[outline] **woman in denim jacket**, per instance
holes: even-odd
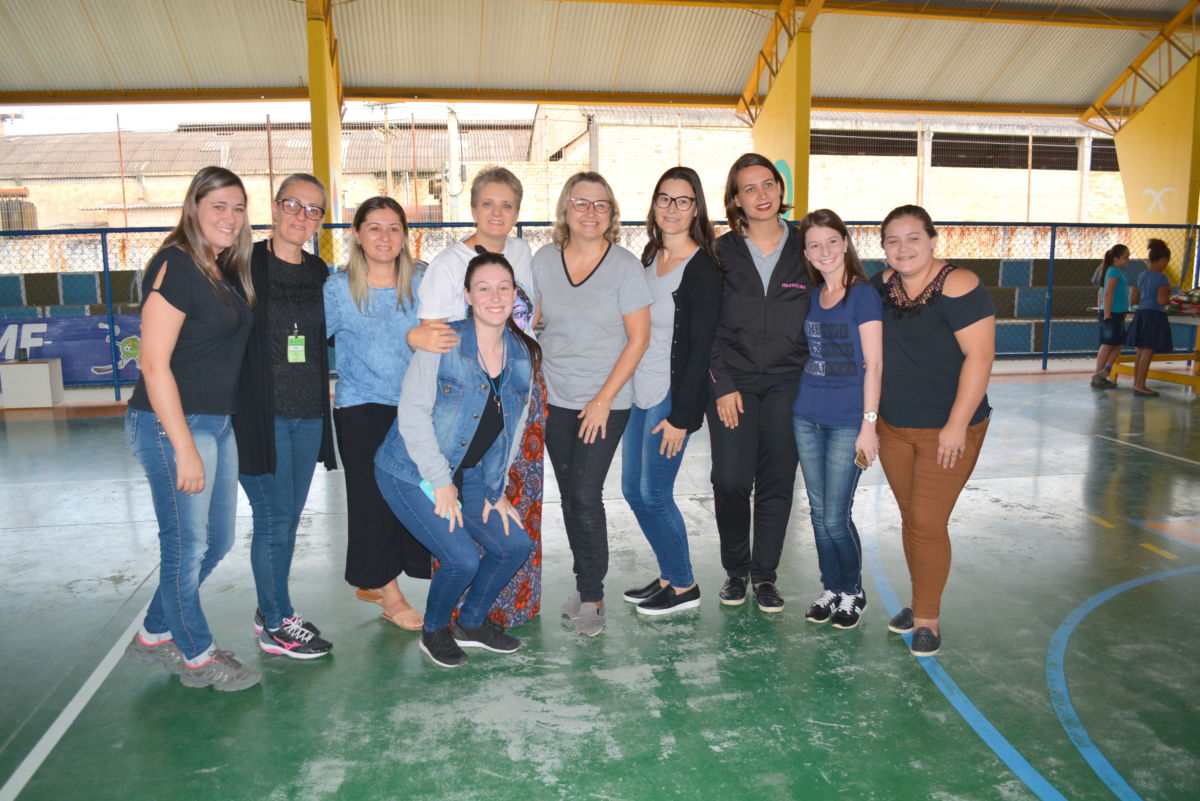
[[[440,565],[430,585],[420,648],[438,666],[453,668],[467,662],[462,647],[478,647],[501,653],[512,653],[521,643],[485,619],[492,602],[529,554],[531,542],[505,492],[509,467],[520,449],[534,371],[540,367],[540,350],[536,342],[519,330],[511,316],[517,288],[512,268],[503,255],[487,253],[470,260],[464,282],[471,313],[467,319],[450,323],[460,343],[446,355],[417,351],[409,366],[400,393],[398,423],[376,454],[376,478],[381,491],[398,519],[435,555]],[[456,624],[451,628],[452,609],[464,592],[468,592]]]

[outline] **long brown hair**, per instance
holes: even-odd
[[[655,211],[655,201],[664,182],[668,180],[682,180],[688,183],[694,196],[695,214],[689,227],[688,235],[697,245],[719,265],[714,228],[709,218],[704,194],[700,178],[696,171],[686,166],[677,166],[669,169],[658,179],[651,197],[651,204],[647,218],[647,228],[648,242],[643,251],[642,262],[648,267],[663,247],[662,232],[656,220]]]
[[[390,197],[376,196],[364,201],[358,208],[353,219],[353,227],[356,232],[360,229],[369,214],[380,209],[390,210],[398,215],[403,231],[402,248],[395,260],[396,290],[396,308],[413,303],[412,282],[417,268],[411,252],[408,235],[409,228],[406,216],[400,204]],[[361,245],[353,240],[349,258],[345,270],[348,274],[348,279],[350,294],[360,312],[366,312],[369,303],[368,266]]]
[[[199,202],[211,192],[233,186],[241,190],[244,202],[248,199],[243,182],[234,172],[221,167],[209,166],[200,170],[192,179],[185,194],[179,223],[167,236],[148,264],[153,265],[163,250],[174,246],[185,252],[201,270],[220,298],[227,299],[225,290],[214,276],[222,275],[228,279],[237,281],[250,307],[257,305],[250,270],[252,242],[248,215],[237,233],[233,244],[219,253],[203,234],[198,220]]]
[[[508,271],[512,280],[514,289],[517,285],[514,271],[509,261],[501,254],[487,252],[473,257],[468,263],[464,278],[464,289],[469,291],[471,279],[474,273],[480,268],[487,265],[498,265]],[[537,341],[521,330],[510,312],[505,325],[513,332],[524,345],[529,354],[534,371],[540,369],[542,358],[542,351]],[[473,316],[473,308],[469,311]]]
[[[799,223],[799,231],[802,244],[802,260],[811,283],[815,286],[824,283],[825,277],[812,263],[807,254],[807,242],[806,235],[809,230],[816,227],[823,227],[831,229],[838,233],[846,242],[846,251],[844,255],[843,296],[840,302],[844,304],[848,301],[850,289],[855,282],[867,282],[867,277],[848,230],[841,217],[829,209],[817,209],[807,214]]]
[[[780,204],[777,214],[781,217],[793,208],[785,202],[787,187],[781,173],[770,160],[758,153],[747,153],[740,156],[731,166],[727,177],[724,200],[727,219],[731,229],[741,236],[745,236],[745,226],[747,218],[743,210],[736,204],[735,199],[738,192],[738,175],[742,170],[752,166],[760,166],[768,169],[780,187]]]

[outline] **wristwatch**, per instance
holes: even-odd
[[[863,413],[863,419],[864,421],[873,423],[877,421],[879,415],[874,411],[867,411]]]

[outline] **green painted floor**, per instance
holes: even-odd
[[[316,476],[293,572],[293,598],[337,645],[331,659],[301,663],[258,653],[250,627],[255,602],[248,562],[249,510],[242,502],[239,544],[205,586],[205,605],[219,642],[264,671],[262,685],[234,695],[186,688],[160,668],[105,659],[139,616],[154,586],[157,545],[148,492],[116,419],[0,424],[0,672],[0,799],[544,799],[751,798],[762,799],[1131,799],[1195,801],[1200,791],[1200,407],[1180,388],[1167,386],[1159,400],[1095,392],[1074,382],[994,385],[990,393],[996,413],[981,460],[952,520],[956,560],[944,604],[942,654],[917,661],[885,624],[897,601],[908,602],[895,507],[877,466],[865,475],[854,510],[864,542],[869,603],[861,629],[845,633],[804,623],[803,608],[820,591],[805,504],[798,502],[779,582],[789,606],[781,616],[721,607],[715,597],[722,578],[707,491],[708,437],[693,437],[677,487],[705,600],[700,610],[662,619],[640,618],[618,593],[653,576],[652,557],[619,493],[619,466],[614,465],[607,490],[612,549],[609,622],[601,637],[581,641],[556,612],[571,587],[570,560],[553,490],[545,508],[544,615],[515,631],[527,644],[512,657],[477,651],[461,671],[438,670],[417,651],[415,636],[381,620],[341,582],[345,517],[341,473]],[[53,747],[45,736],[77,706],[82,708]],[[410,598],[424,598],[423,584],[409,583]]]

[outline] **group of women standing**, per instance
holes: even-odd
[[[783,611],[777,579],[798,463],[804,472],[823,590],[805,613],[809,621],[854,629],[867,602],[861,579],[861,549],[850,511],[860,472],[879,456],[899,504],[914,601],[888,624],[891,631],[913,631],[913,653],[937,653],[940,597],[949,569],[948,517],[983,443],[989,410],[985,393],[994,339],[994,310],[977,277],[935,258],[936,232],[923,208],[904,206],[890,213],[880,232],[889,267],[869,282],[843,222],[829,209],[809,213],[797,227],[784,223],[786,185],[770,160],[748,153],[732,165],[724,193],[731,231],[716,239],[698,174],[686,167],[670,168],[655,184],[641,259],[621,247],[617,198],[601,174],[583,171],[569,178],[558,199],[552,242],[533,254],[512,232],[523,199],[520,181],[503,167],[481,171],[470,189],[475,231],[422,267],[410,255],[405,211],[390,197],[370,198],[355,213],[349,264],[327,280],[324,263],[302,250],[325,218],[325,190],[314,176],[296,174],[283,181],[274,200],[272,236],[251,248],[243,183],[226,169],[206,168],[192,180],[179,225],[149,263],[144,280],[142,375],[126,416],[129,442],[147,472],[160,528],[161,583],[128,656],[162,664],[189,685],[236,691],[257,683],[258,673],[215,645],[199,604],[199,586],[232,545],[238,480],[254,512],[251,560],[259,599],[254,624],[261,651],[305,660],[329,654],[333,644],[292,606],[289,581],[298,525],[316,463],[334,468],[333,418],[347,489],[347,582],[391,624],[421,632],[419,648],[440,667],[461,666],[470,647],[508,654],[522,645],[507,632],[540,609],[542,449],[554,464],[576,586],[560,610],[583,636],[603,631],[608,548],[602,486],[623,436],[621,489],[657,559],[657,576],[622,595],[643,615],[667,615],[700,604],[685,524],[672,490],[690,436],[707,420],[726,606],[741,605],[750,594],[765,613]],[[423,616],[406,600],[399,575],[431,579]],[[334,343],[339,379],[330,412],[326,340]]]

